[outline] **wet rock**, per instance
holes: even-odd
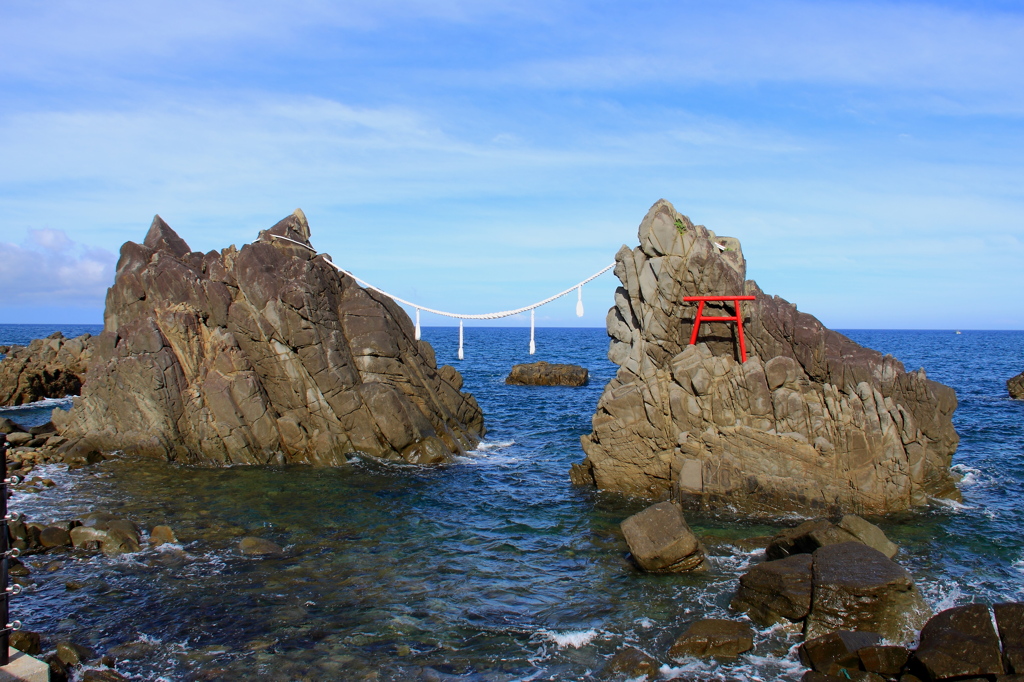
[[[621,528],[634,560],[642,570],[652,572],[684,572],[707,569],[704,549],[689,527],[679,506],[672,502],[661,502],[629,517],[621,523]]]
[[[66,665],[72,667],[80,665],[89,660],[95,658],[95,654],[91,649],[76,643],[65,640],[59,642],[56,646],[56,656]]]
[[[1024,399],[1024,372],[1021,373],[1007,380],[1007,387],[1010,397],[1016,399]]]
[[[701,657],[734,658],[747,651],[753,650],[753,631],[748,624],[722,619],[704,619],[694,623],[677,639],[668,652],[671,658],[678,659],[687,656]]]
[[[921,630],[919,646],[914,654],[914,660],[933,681],[970,676],[999,675],[1005,673],[1000,648],[1000,640],[993,626],[988,606],[981,604],[971,604],[942,611],[931,618]]]
[[[838,630],[827,634],[807,639],[798,649],[800,661],[806,666],[812,668],[819,673],[836,674],[839,669],[856,670],[860,668],[859,650],[865,647],[879,646],[883,638],[874,632]]]
[[[49,678],[50,682],[67,682],[72,674],[72,667],[61,660],[57,652],[47,655],[44,659],[49,667]]]
[[[570,386],[574,387],[586,385],[588,381],[588,369],[579,366],[570,364],[550,364],[544,361],[532,363],[515,365],[505,380],[505,384],[520,385],[553,386]]]
[[[885,682],[885,678],[877,674],[864,671],[843,669],[841,674],[835,675],[828,674],[815,671],[807,671],[801,678],[801,682]]]
[[[128,678],[114,670],[109,668],[87,668],[82,673],[81,682],[127,682]]]
[[[767,626],[780,622],[803,620],[810,612],[813,576],[812,569],[813,560],[811,554],[797,554],[789,557],[756,565],[740,578],[739,587],[730,607],[747,613],[751,620],[761,626]]]
[[[149,544],[155,547],[165,544],[170,544],[177,543],[178,539],[171,528],[165,525],[157,525],[151,531],[149,537]]]
[[[55,526],[48,526],[41,531],[39,536],[41,546],[45,548],[62,547],[72,546],[72,541],[69,531],[63,528]]]
[[[256,537],[245,537],[239,543],[239,550],[243,555],[252,556],[283,556],[285,550],[272,541]]]
[[[439,371],[428,343],[416,340],[412,320],[391,298],[363,288],[333,267],[329,258],[311,251],[309,226],[299,210],[242,247],[196,254],[163,220],[156,216],[143,243],[124,243],[114,284],[108,293],[103,326],[81,395],[72,410],[53,415],[60,434],[69,440],[61,449],[86,448],[200,464],[265,464],[279,461],[326,466],[343,465],[353,453],[418,464],[442,463],[475,446],[484,433],[483,415],[473,396],[458,391],[444,376],[458,375],[457,370]]]
[[[656,659],[632,646],[624,646],[618,649],[602,670],[600,680],[634,680],[645,677],[651,681],[659,675],[659,665]]]
[[[713,508],[725,502],[740,510],[765,511],[820,509],[824,513],[841,510],[863,513],[887,513],[927,504],[929,497],[960,498],[949,466],[959,440],[951,422],[957,399],[953,389],[929,380],[923,371],[907,372],[897,359],[860,346],[779,297],[768,296],[746,277],[746,263],[738,240],[718,236],[680,214],[664,199],[653,206],[639,226],[637,249],[621,248],[617,254],[615,272],[622,283],[608,316],[609,358],[620,367],[604,390],[592,420],[592,432],[580,439],[587,458],[570,472],[574,483],[653,497],[676,496],[688,507]],[[755,300],[741,304],[749,358],[741,363],[738,358],[735,323],[713,322],[701,326],[698,345],[687,345],[697,306],[683,297],[700,295],[754,295]],[[733,315],[733,303],[713,303],[704,308],[709,316]]]
[[[93,353],[95,340],[89,333],[73,339],[65,339],[59,331],[44,339],[35,339],[28,346],[14,349],[0,362],[0,406],[20,405],[48,398],[59,398],[78,394]]]
[[[907,648],[900,646],[873,645],[860,648],[857,652],[863,669],[880,675],[893,676],[899,675],[907,663],[911,652]]]
[[[887,558],[892,559],[898,551],[898,546],[889,540],[882,530],[877,526],[856,515],[849,514],[842,517],[836,527],[850,534],[857,540],[883,553]]]
[[[891,642],[903,642],[911,640],[931,614],[909,573],[877,550],[855,541],[822,547],[813,553],[813,593],[811,610],[805,622],[805,637],[812,638],[836,630],[859,630],[878,633]]]
[[[87,527],[95,528],[99,530],[107,530],[111,521],[115,521],[118,517],[107,512],[95,511],[83,515],[80,520],[82,526]]]
[[[819,518],[804,522],[794,528],[784,530],[774,536],[765,551],[767,558],[774,560],[801,553],[811,553],[823,546],[856,540],[855,536],[845,530],[838,528],[826,519]]]
[[[87,550],[99,550],[104,545],[113,541],[110,535],[107,531],[87,526],[81,526],[70,531],[69,535],[75,548]]]
[[[26,630],[18,630],[10,633],[9,638],[9,644],[10,646],[31,656],[38,657],[42,652],[39,633]]]
[[[24,577],[30,575],[31,571],[19,560],[15,558],[10,560],[8,572],[10,576],[19,577]]]
[[[1008,672],[1018,674],[1024,674],[1024,603],[1000,603],[992,605],[998,631],[1002,644],[1004,656],[1004,664]]]

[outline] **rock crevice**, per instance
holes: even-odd
[[[764,294],[754,281],[745,279],[746,263],[738,240],[720,236],[680,214],[663,199],[653,206],[639,227],[640,247],[617,252],[615,273],[622,282],[608,315],[609,358],[620,366],[615,378],[606,386],[592,421],[593,431],[581,439],[587,458],[572,470],[574,482],[654,497],[676,497],[689,507],[708,507],[725,503],[746,511],[843,510],[864,513],[886,513],[925,504],[929,497],[959,497],[949,466],[959,440],[950,420],[957,403],[953,389],[928,379],[923,370],[908,373],[897,359],[860,346],[779,297]],[[688,343],[697,306],[682,300],[685,296],[754,295],[742,308],[748,360],[739,363],[734,324],[722,322],[704,323],[696,346]],[[705,316],[733,316],[731,303],[708,303]]]

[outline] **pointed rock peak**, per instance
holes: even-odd
[[[160,216],[156,214],[144,241],[144,245],[155,250],[166,252],[178,258],[187,255],[191,250],[187,244]]]
[[[282,236],[309,245],[310,231],[306,217],[301,209],[296,209],[291,215],[274,225],[268,232],[269,234]]]

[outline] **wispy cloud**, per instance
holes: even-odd
[[[0,270],[0,289],[5,292],[0,308],[21,308],[37,305],[52,305],[56,301],[65,306],[102,309],[106,290],[114,281],[115,255],[107,250],[76,243],[62,229],[28,229],[25,241],[21,244],[0,242],[0,250],[3,254],[3,266]]]

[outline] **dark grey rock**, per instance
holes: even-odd
[[[731,608],[747,613],[751,620],[761,626],[767,626],[780,622],[794,622],[804,619],[810,611],[813,576],[812,571],[812,556],[808,554],[797,554],[789,557],[756,565],[740,578],[738,591],[731,604]]]
[[[971,604],[942,611],[931,618],[921,630],[919,645],[913,657],[933,681],[970,676],[1000,675],[1005,672],[1002,661],[999,638],[993,625],[988,606],[981,604]]]
[[[700,657],[733,658],[753,649],[753,631],[749,624],[725,619],[704,619],[691,624],[685,632],[674,642],[668,653],[671,658],[678,659],[688,656]]]

